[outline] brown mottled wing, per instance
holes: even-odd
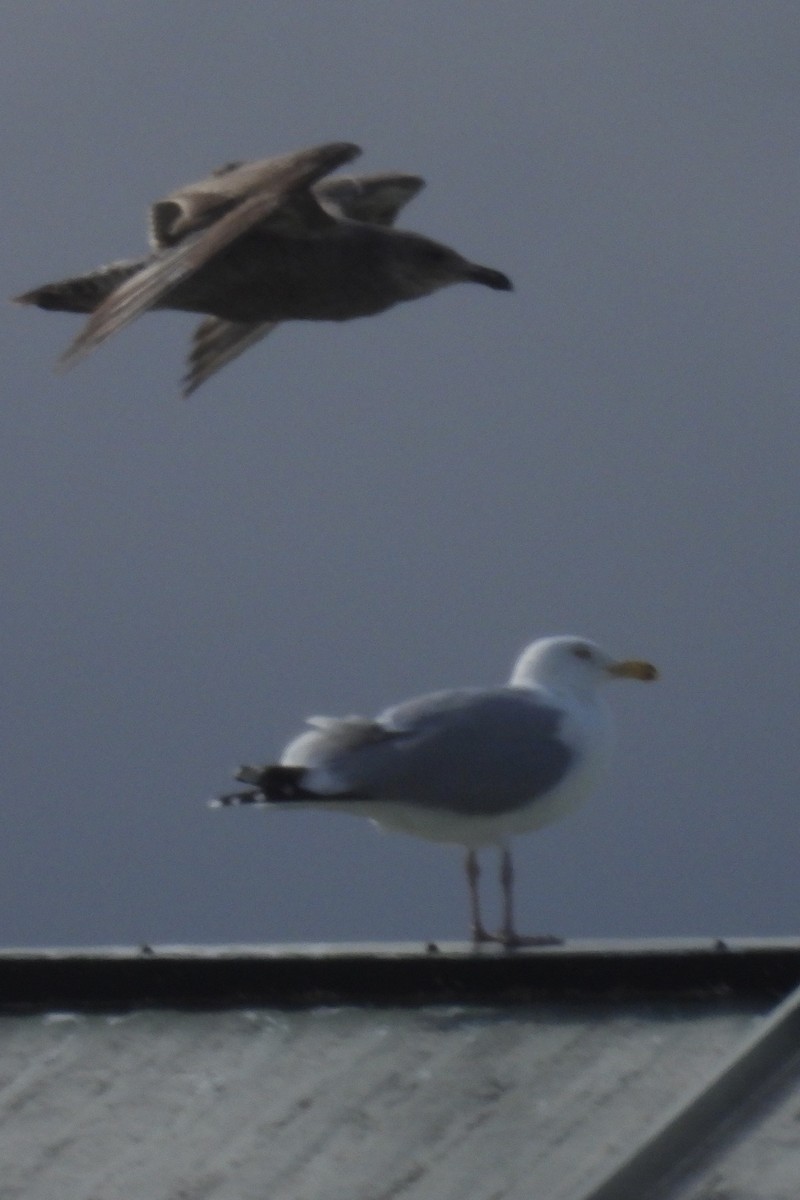
[[[288,227],[293,223],[309,228],[322,227],[334,220],[316,202],[308,187],[326,173],[354,157],[359,148],[347,143],[334,143],[286,157],[279,171],[273,161],[265,191],[242,200],[208,226],[183,236],[178,244],[158,255],[151,263],[114,291],[94,313],[60,360],[60,366],[66,367],[85,355],[157,303],[169,292],[231,243],[261,222],[274,217],[279,226]]]
[[[323,206],[348,219],[388,226],[393,224],[399,212],[426,185],[420,176],[397,173],[383,173],[373,175],[345,176],[324,180],[315,186],[314,193]]]
[[[250,162],[229,164],[216,170],[206,179],[182,186],[150,207],[150,242],[156,250],[165,249],[218,220],[223,214],[253,195],[307,189],[333,170],[360,155],[360,148],[351,143],[330,143],[286,155]]]
[[[279,322],[246,323],[229,321],[210,316],[199,324],[194,332],[188,362],[188,370],[184,377],[182,394],[185,399],[212,375],[272,331]]]

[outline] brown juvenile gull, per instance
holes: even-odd
[[[277,764],[241,767],[235,778],[252,786],[252,790],[226,794],[211,802],[212,806],[255,805],[320,808],[365,816],[381,827],[465,847],[473,943],[492,941],[508,946],[553,944],[561,940],[548,935],[521,936],[516,931],[513,912],[513,868],[508,842],[511,836],[533,830],[562,817],[583,801],[602,775],[610,753],[610,715],[598,688],[615,677],[650,681],[658,677],[654,666],[638,660],[617,661],[584,637],[562,636],[536,640],[521,654],[505,687],[443,691],[415,698],[383,711],[376,719],[313,717],[309,729],[289,743]],[[480,915],[478,848],[494,844],[500,848],[503,920],[498,934],[488,933]]]
[[[511,290],[512,284],[502,272],[473,263],[447,247],[421,235],[390,227],[398,211],[424,184],[418,176],[395,174],[323,180],[329,173],[356,157],[361,151],[351,143],[331,143],[283,156],[224,166],[202,181],[184,186],[150,207],[150,256],[141,260],[116,262],[85,275],[43,285],[14,299],[48,309],[93,314],[60,361],[65,366],[86,354],[144,312],[158,307],[206,314],[195,333],[184,395],[284,320],[346,320],[381,312],[400,302],[420,298],[456,282],[477,282],[498,290]]]
[[[425,186],[421,177],[399,173],[381,173],[371,175],[341,176],[321,181],[312,190],[322,207],[336,217],[383,225],[391,225],[402,207]],[[196,328],[189,357],[189,369],[184,379],[183,397],[187,396],[214,373],[272,331],[279,322],[236,322],[209,316]]]

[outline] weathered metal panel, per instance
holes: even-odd
[[[776,1086],[768,1087],[766,1095],[755,1096],[754,1111],[744,1114],[744,1121],[734,1121],[726,1131],[728,1136],[722,1141],[708,1147],[701,1160],[703,1164],[689,1179],[665,1192],[670,1200],[797,1200],[800,1195],[800,1071],[796,1068]]]
[[[750,1005],[722,1003],[623,1005],[611,1002],[492,1008],[243,1010],[219,1013],[149,1011],[120,1016],[81,1015],[6,1017],[0,1020],[0,1198],[7,1200],[371,1200],[573,1200],[687,1088],[700,1081],[751,1028],[758,1016]]]

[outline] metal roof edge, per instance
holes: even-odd
[[[713,1149],[711,1143],[725,1127],[742,1121],[748,1108],[753,1109],[770,1082],[796,1068],[800,1054],[800,990],[798,986],[728,1055],[699,1084],[680,1096],[638,1144],[628,1149],[616,1166],[581,1196],[581,1200],[627,1200],[634,1196],[651,1196],[655,1188],[679,1177],[693,1159]]]
[[[451,1003],[506,1005],[545,1000],[619,1002],[644,998],[781,998],[800,983],[800,938],[577,940],[553,947],[508,951],[494,946],[475,948],[468,943],[364,943],[194,946],[190,945],[141,945],[137,947],[11,948],[0,951],[0,1012],[65,1010],[122,1011],[145,1007],[212,1009],[257,1006],[298,1007],[330,1004],[417,1005]]]
[[[551,946],[515,948],[512,952],[492,942],[477,946],[468,941],[325,942],[229,943],[158,943],[45,946],[41,947],[17,946],[0,947],[0,961],[13,957],[133,957],[147,952],[195,958],[210,958],[235,956],[276,957],[299,956],[316,958],[359,955],[383,957],[414,957],[436,953],[474,957],[551,957],[574,953],[627,955],[650,954],[688,954],[718,952],[720,948],[741,951],[800,950],[800,936],[777,935],[762,937],[722,937],[716,936],[571,939]]]

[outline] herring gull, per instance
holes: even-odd
[[[345,320],[379,313],[400,302],[421,298],[456,282],[477,282],[497,290],[512,290],[511,281],[500,271],[478,265],[445,246],[419,234],[391,228],[398,211],[424,184],[418,176],[395,173],[327,179],[328,174],[356,157],[361,149],[350,143],[331,143],[255,162],[226,164],[206,179],[181,187],[150,208],[150,257],[116,262],[85,275],[43,285],[14,298],[16,302],[48,309],[92,314],[61,359],[64,366],[83,356],[149,309],[177,309],[207,316],[195,332],[184,389],[185,395],[284,320]]]
[[[252,790],[226,794],[211,802],[213,806],[260,805],[272,808],[309,807],[365,816],[383,828],[465,847],[473,943],[495,941],[507,947],[550,944],[559,940],[547,935],[522,936],[516,932],[513,909],[513,867],[508,842],[512,836],[539,828],[567,814],[587,797],[603,773],[610,752],[610,714],[600,691],[601,684],[614,679],[656,680],[657,670],[646,661],[614,659],[593,642],[580,637],[562,636],[539,639],[524,649],[506,686],[442,691],[415,698],[384,710],[376,719],[315,717],[308,720],[309,728],[289,743],[277,764],[241,767],[236,776]],[[495,844],[500,850],[503,920],[498,933],[488,932],[480,915],[478,849]]]

